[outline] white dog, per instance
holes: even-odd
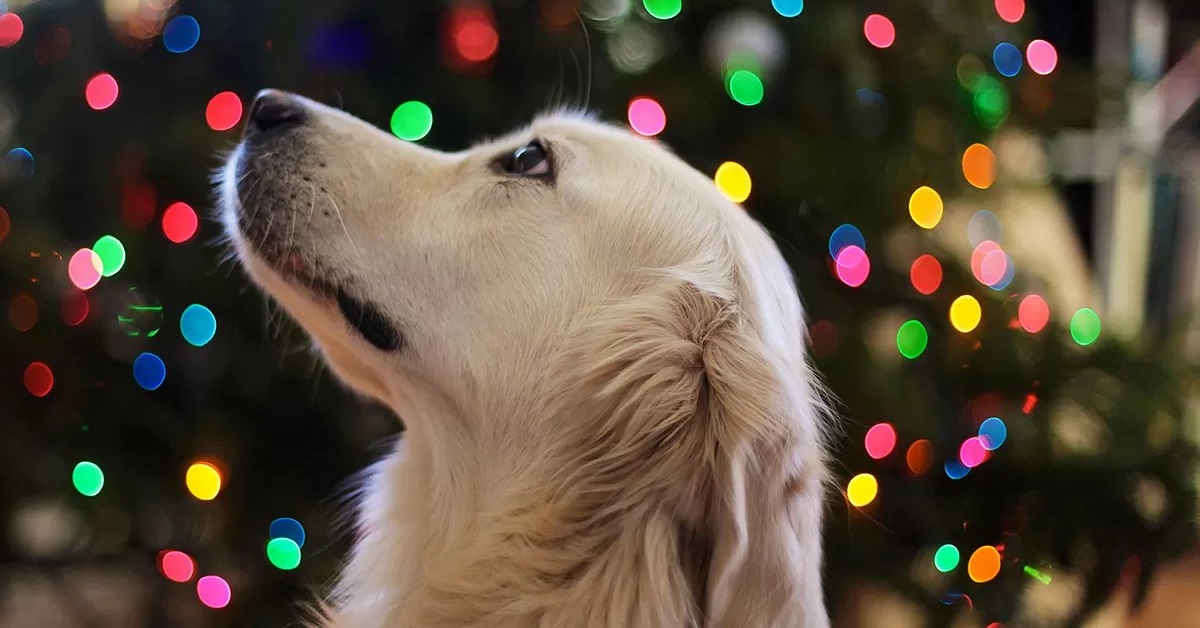
[[[408,428],[396,451],[375,468],[363,489],[356,547],[319,624],[337,628],[446,627],[806,627],[828,627],[820,576],[824,480],[822,395],[805,358],[803,311],[787,265],[767,233],[700,174],[654,141],[578,117],[559,115],[540,119],[524,130],[460,153],[443,153],[399,140],[345,114],[289,94],[265,90],[255,100],[244,140],[230,158],[220,182],[224,222],[250,275],[306,328],[334,370],[350,387],[391,407]]]

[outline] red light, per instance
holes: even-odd
[[[1037,405],[1038,399],[1036,395],[1032,393],[1028,393],[1026,397],[1022,409],[1023,413],[1027,415],[1031,413]]]
[[[1025,12],[1025,0],[995,0],[995,10],[1002,20],[1011,23],[1015,23],[1021,20]]]
[[[164,234],[170,241],[178,244],[186,242],[194,236],[198,228],[198,218],[195,212],[187,203],[177,202],[169,206],[164,213],[162,220],[162,227]]]
[[[925,254],[916,259],[913,263],[910,270],[910,280],[914,288],[923,295],[930,295],[939,288],[943,278],[943,271],[939,261],[933,255]]]
[[[209,127],[216,131],[225,131],[231,129],[237,125],[241,119],[243,112],[243,106],[239,97],[233,92],[228,91],[217,94],[209,102],[206,109],[206,120]]]
[[[14,13],[5,13],[0,15],[0,47],[9,47],[13,46],[19,42],[23,34],[24,26],[20,17]]]
[[[47,365],[41,362],[30,363],[24,372],[24,384],[28,392],[36,397],[44,397],[51,391],[54,381],[53,373]]]
[[[195,567],[194,562],[190,556],[180,551],[173,550],[160,553],[159,560],[159,567],[164,576],[168,579],[174,582],[181,583],[189,581],[193,576],[195,572]]]
[[[90,312],[90,304],[84,291],[72,291],[65,296],[60,307],[60,315],[63,321],[69,326],[73,327],[82,324]]]
[[[486,8],[471,6],[452,9],[449,15],[447,32],[448,50],[452,65],[462,69],[479,65],[492,59],[498,49],[499,37],[492,15]]]
[[[1024,330],[1032,334],[1038,333],[1045,327],[1049,320],[1049,307],[1045,299],[1038,295],[1027,295],[1020,303],[1018,307],[1018,321]]]
[[[85,91],[85,97],[88,104],[93,110],[103,110],[108,108],[116,102],[119,94],[119,86],[112,74],[102,73],[94,76],[87,84]]]
[[[10,217],[4,208],[0,206],[0,243],[2,243],[7,237],[9,233],[11,225]]]
[[[39,314],[37,303],[29,296],[25,294],[19,294],[10,301],[9,314],[10,322],[19,331],[23,332],[28,331],[34,327],[38,320]]]
[[[880,14],[872,14],[865,19],[864,24],[864,33],[869,43],[878,48],[885,49],[889,47],[894,43],[896,34],[894,25],[890,19]]]

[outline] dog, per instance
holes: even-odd
[[[806,357],[804,314],[790,270],[767,232],[703,176],[656,141],[566,111],[540,117],[527,128],[459,153],[445,153],[397,139],[350,115],[288,93],[265,89],[251,105],[244,136],[217,177],[222,221],[248,274],[306,330],[336,375],[350,388],[393,409],[407,429],[394,451],[371,470],[363,487],[353,553],[314,623],[328,628],[565,627],[825,628],[829,623],[821,583],[821,528],[826,478],[827,402]]]

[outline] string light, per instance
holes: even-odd
[[[1098,338],[1101,332],[1101,322],[1097,313],[1093,310],[1089,308],[1081,308],[1072,317],[1070,323],[1070,333],[1075,342],[1082,346],[1087,346],[1095,342]]]
[[[643,5],[649,15],[660,20],[668,20],[679,15],[682,10],[682,4],[681,0],[643,0]]]
[[[871,503],[876,497],[878,493],[878,483],[876,478],[872,474],[866,473],[861,473],[852,478],[848,484],[847,491],[847,497],[851,505],[861,508]]]
[[[218,576],[213,575],[209,575],[200,578],[197,582],[197,593],[198,597],[203,604],[209,608],[218,609],[226,607],[231,602],[231,590],[230,586],[226,580]]]
[[[989,582],[997,576],[1001,567],[1001,557],[998,550],[992,546],[985,545],[975,550],[968,561],[968,574],[972,581],[979,583]]]
[[[774,10],[781,16],[787,18],[793,18],[799,16],[804,10],[804,0],[772,0],[771,4]]]
[[[179,583],[187,582],[194,576],[195,566],[193,559],[187,554],[181,551],[171,550],[169,551],[161,552],[158,561],[160,570],[167,579]]]
[[[940,263],[932,254],[923,254],[914,261],[910,269],[910,281],[916,291],[924,295],[931,295],[937,290],[943,280],[943,271]]]
[[[222,487],[222,476],[215,466],[207,462],[196,462],[189,466],[185,475],[185,484],[190,493],[197,499],[204,501],[210,501],[218,495]]]
[[[24,32],[24,25],[22,20],[17,14],[10,12],[0,14],[0,48],[12,47],[20,41]]]
[[[197,20],[189,15],[178,15],[170,20],[165,26],[162,33],[164,48],[173,53],[180,54],[185,53],[193,49],[199,41],[200,35],[200,26]]]
[[[869,456],[873,459],[879,460],[885,458],[893,451],[897,441],[897,436],[895,428],[890,423],[878,423],[870,428],[867,432],[864,439],[865,448]]]
[[[665,111],[659,103],[650,97],[639,97],[632,100],[628,107],[628,120],[632,129],[640,135],[651,137],[659,135],[666,127],[666,116]]]
[[[857,246],[852,245],[842,249],[835,260],[835,269],[837,277],[848,286],[856,288],[864,284],[870,273],[870,260],[865,251]]]
[[[912,219],[918,226],[927,229],[932,229],[938,225],[943,215],[943,202],[940,196],[933,188],[926,186],[920,186],[911,194],[909,201],[909,212]]]
[[[206,108],[205,118],[208,125],[213,131],[226,131],[237,126],[243,115],[243,104],[237,94],[231,91],[225,91],[217,94],[211,98]]]
[[[104,484],[104,475],[100,467],[94,463],[89,461],[80,461],[74,468],[72,474],[72,482],[75,489],[81,494],[88,497],[94,497],[100,493]]]
[[[28,392],[35,397],[44,397],[50,393],[54,383],[54,378],[53,373],[49,366],[42,362],[35,362],[29,364],[26,368],[23,375],[23,382]]]
[[[982,422],[978,432],[980,440],[987,451],[994,451],[1004,444],[1007,438],[1007,428],[1003,420],[997,417],[989,417]]]
[[[981,319],[981,308],[979,303],[972,295],[962,295],[955,299],[950,308],[950,320],[953,327],[961,333],[968,333],[977,327]]]
[[[955,570],[961,561],[960,552],[956,546],[951,544],[944,544],[937,549],[934,555],[933,559],[935,567],[939,572],[946,573]]]
[[[193,208],[186,203],[176,202],[167,207],[162,218],[162,230],[167,239],[176,244],[181,244],[191,239],[195,234],[199,226],[198,216]]]
[[[1030,42],[1026,48],[1026,59],[1031,70],[1038,75],[1047,75],[1053,72],[1057,65],[1058,61],[1058,55],[1057,51],[1053,45],[1047,41],[1038,39]]]
[[[390,126],[392,133],[401,139],[414,142],[423,139],[431,131],[433,124],[433,116],[432,111],[428,105],[420,101],[408,101],[398,106],[391,115]]]
[[[747,200],[750,194],[752,185],[749,173],[741,164],[731,161],[726,161],[719,166],[714,176],[714,181],[721,193],[729,200],[735,203],[741,203]]]
[[[927,439],[920,439],[912,443],[909,447],[906,453],[906,463],[909,470],[914,476],[920,476],[925,474],[932,468],[934,451],[932,442]]]
[[[961,162],[962,170],[965,179],[973,186],[980,189],[987,189],[994,183],[996,171],[996,162],[995,155],[991,149],[985,145],[978,143],[971,145],[964,151]]]
[[[871,45],[881,49],[886,49],[893,45],[896,35],[895,29],[894,25],[890,19],[880,14],[872,14],[867,17],[864,22],[864,33],[866,38]]]
[[[216,332],[216,319],[211,310],[201,304],[190,304],[182,313],[180,319],[181,334],[188,343],[197,347],[202,347],[212,340]]]
[[[107,109],[115,103],[119,94],[119,87],[117,81],[111,74],[101,73],[92,77],[88,82],[85,89],[85,98],[89,107],[98,111]]]
[[[1023,63],[1022,52],[1014,45],[1007,42],[1001,42],[993,49],[993,63],[998,73],[1006,77],[1014,77],[1020,72]]]
[[[1018,307],[1018,321],[1021,327],[1028,333],[1035,334],[1041,331],[1048,323],[1050,314],[1048,305],[1044,298],[1034,293],[1023,298]]]
[[[830,235],[828,248],[829,248],[830,257],[836,259],[839,253],[847,246],[857,246],[865,251],[866,245],[864,236],[858,228],[851,224],[846,223],[839,226]]]
[[[153,353],[143,352],[135,358],[133,365],[133,375],[136,383],[144,389],[150,391],[156,390],[165,382],[166,372],[165,364],[161,358]]]
[[[898,351],[905,357],[909,359],[915,359],[924,353],[928,343],[928,332],[922,323],[916,320],[909,320],[902,324],[898,330],[896,340]]]

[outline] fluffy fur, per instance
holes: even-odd
[[[356,546],[319,623],[330,628],[437,627],[828,627],[821,586],[824,404],[804,355],[803,312],[789,270],[767,233],[698,173],[655,142],[574,115],[551,115],[505,138],[452,155],[401,142],[345,114],[299,98],[308,120],[285,133],[251,134],[229,159],[220,186],[224,220],[249,274],[307,329],[335,372],[354,389],[392,407],[408,428],[394,452],[372,469],[362,489]],[[364,340],[336,304],[343,296],[369,304],[391,321],[405,340],[401,349],[385,353]],[[554,178],[510,177],[493,161],[536,138],[550,149]]]

